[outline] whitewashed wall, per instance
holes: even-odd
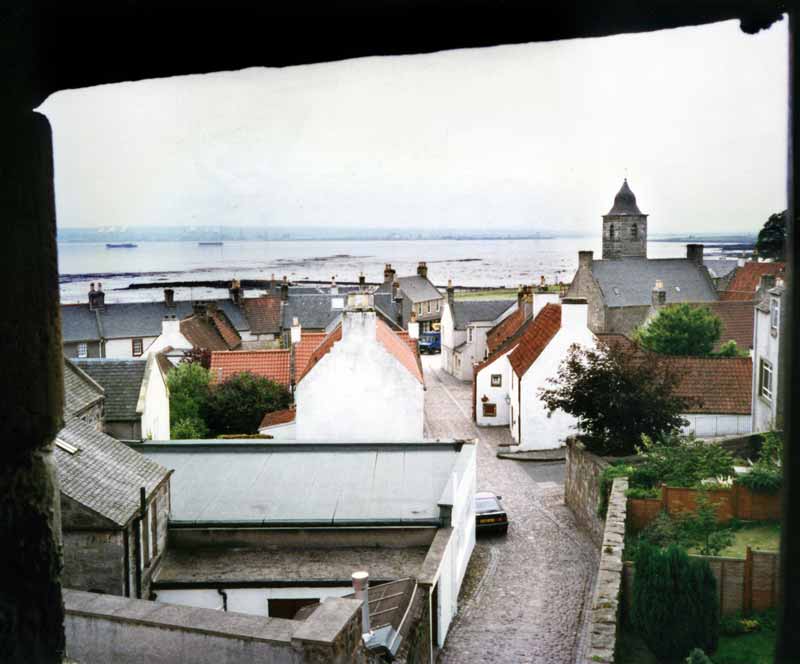
[[[224,589],[227,596],[227,611],[264,616],[268,616],[268,600],[273,599],[295,599],[341,597],[354,592],[351,585],[337,587],[299,587],[263,588],[238,588]],[[193,588],[193,589],[157,590],[157,601],[194,607],[223,610],[223,597],[214,589]]]
[[[476,421],[479,426],[507,426],[510,422],[510,407],[505,398],[510,397],[512,368],[508,360],[509,351],[505,353],[480,370],[476,376],[475,405]],[[488,403],[495,403],[497,416],[493,418],[483,416],[482,401],[483,396],[488,397]],[[494,373],[501,375],[501,387],[491,387],[491,377]]]
[[[277,440],[296,440],[296,426],[295,422],[290,422],[290,423],[260,428],[258,433],[270,435]]]
[[[154,357],[150,356],[147,361],[147,366],[143,383],[143,406],[141,424],[141,434],[143,439],[164,440],[170,440],[170,420],[169,397],[167,385]]]
[[[518,444],[511,447],[511,451],[520,451],[553,449],[563,446],[567,437],[575,432],[576,418],[560,410],[549,414],[538,395],[539,388],[549,386],[548,379],[556,376],[561,363],[567,356],[569,346],[576,344],[586,347],[595,347],[596,339],[587,326],[588,306],[575,304],[562,305],[562,326],[537,359],[521,378],[521,407],[520,412],[521,440],[517,440],[516,431],[513,434]]]
[[[169,346],[176,351],[190,350],[193,346],[180,331],[180,320],[164,320],[162,323],[162,332],[148,347],[145,352],[146,355],[151,355],[162,351]]]
[[[696,437],[705,438],[732,435],[746,434],[752,432],[752,420],[750,415],[710,414],[683,414],[682,417],[689,421],[689,425],[681,429],[684,434],[693,433]]]
[[[756,308],[754,326],[753,367],[752,398],[752,413],[751,426],[753,432],[761,432],[773,429],[776,417],[776,400],[774,396],[771,403],[760,395],[759,385],[760,361],[763,358],[769,361],[773,368],[773,392],[776,396],[779,383],[779,336],[773,337],[770,330],[770,315]]]
[[[297,407],[296,428],[297,440],[310,440],[350,442],[389,442],[422,440],[424,421],[424,385],[392,355],[375,337],[376,318],[374,312],[349,312],[343,318],[343,336],[298,384],[295,395]]]
[[[122,359],[127,358],[134,358],[132,351],[132,337],[119,339],[109,339],[105,341],[105,357]],[[156,337],[142,337],[143,356],[150,346],[155,341]]]

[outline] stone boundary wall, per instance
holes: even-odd
[[[755,551],[748,549],[746,558],[742,559],[735,558],[704,556],[690,556],[707,560],[716,579],[721,614],[728,615],[739,612],[761,611],[776,607],[780,601],[780,592],[781,586],[779,553],[764,551]],[[632,591],[635,574],[635,566],[630,561],[624,564],[623,592],[625,612],[629,615],[632,605]]]
[[[199,664],[226,662],[268,662],[275,664],[368,664],[374,659],[363,647],[361,641],[361,600],[334,597],[324,602],[304,621],[271,618],[153,602],[65,589],[64,593],[67,657],[78,662],[97,662],[166,664],[183,661]]]
[[[592,604],[589,628],[589,645],[586,663],[614,664],[615,659],[616,643],[619,626],[623,576],[623,561],[627,500],[625,494],[628,487],[628,479],[619,477],[613,481],[602,540],[601,555]]]
[[[567,443],[565,481],[565,502],[573,513],[578,524],[587,531],[595,545],[599,547],[602,543],[605,523],[597,514],[600,478],[600,474],[609,464],[606,460],[587,451],[581,442],[574,438],[568,438]]]

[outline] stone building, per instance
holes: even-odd
[[[95,429],[90,423],[73,417],[57,435],[54,454],[61,495],[61,514],[64,568],[62,578],[65,587],[131,597],[148,597],[150,585],[166,547],[167,525],[170,507],[170,471],[111,437]]]
[[[401,277],[396,277],[396,272],[389,263],[385,265],[384,274],[384,281],[375,293],[377,306],[383,311],[387,311],[388,302],[396,302],[394,310],[397,316],[397,322],[401,328],[407,329],[413,313],[419,323],[421,332],[438,329],[442,315],[442,309],[444,305],[444,297],[427,277],[428,268],[426,262],[419,262],[416,275]],[[387,305],[383,304],[384,299]]]
[[[65,400],[64,415],[67,420],[76,418],[88,423],[97,431],[103,431],[105,393],[104,388],[65,356],[64,361],[64,396]]]
[[[656,287],[664,293],[660,304],[687,302],[713,302],[719,299],[713,279],[703,263],[703,244],[688,244],[686,258],[678,259],[651,259],[647,257],[647,215],[640,211],[633,193],[625,180],[615,198],[613,207],[603,218],[602,259],[595,260],[592,251],[579,251],[579,267],[567,293],[567,297],[585,297],[589,307],[589,327],[595,333],[612,333],[629,334],[646,320],[653,303],[653,292]]]

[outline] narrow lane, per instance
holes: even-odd
[[[445,438],[478,438],[478,489],[494,491],[502,496],[511,521],[508,536],[479,539],[476,546],[487,554],[489,562],[477,590],[466,606],[462,606],[439,659],[440,664],[502,663],[573,664],[584,647],[585,633],[585,606],[591,596],[597,553],[589,539],[577,528],[571,513],[564,504],[563,483],[563,464],[531,469],[520,462],[497,459],[496,446],[509,435],[505,428],[477,428],[471,420],[471,386],[457,380],[439,369],[439,355],[423,358],[426,383],[426,429],[429,436]]]

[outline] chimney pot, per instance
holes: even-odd
[[[693,262],[698,265],[703,265],[704,244],[687,244],[686,246],[687,252],[686,256],[688,260]]]
[[[174,307],[174,290],[171,288],[164,288],[164,302],[167,307]]]
[[[427,278],[427,266],[426,262],[422,261],[420,261],[417,268],[417,275],[423,278]]]
[[[651,296],[652,304],[655,307],[664,306],[666,303],[666,292],[664,288],[662,280],[658,279],[655,283]]]

